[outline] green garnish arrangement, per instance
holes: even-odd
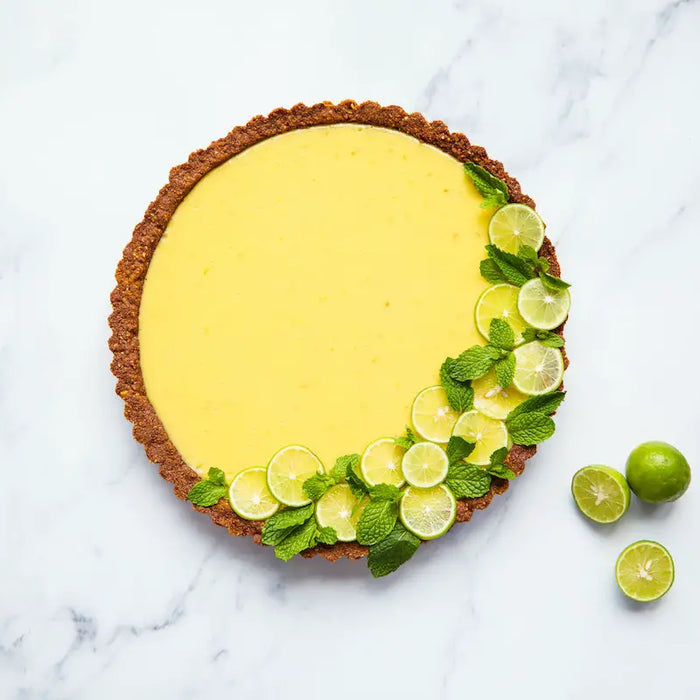
[[[552,416],[566,396],[561,389],[564,369],[562,336],[556,331],[566,319],[570,305],[569,284],[549,273],[549,261],[537,254],[544,240],[544,224],[535,211],[522,204],[510,204],[506,184],[475,163],[464,163],[465,172],[483,198],[482,207],[497,208],[490,222],[486,257],[480,264],[481,275],[493,285],[480,296],[476,311],[477,327],[486,340],[454,357],[447,357],[438,370],[439,384],[422,390],[412,404],[411,423],[403,436],[374,440],[362,454],[343,455],[328,472],[309,448],[293,445],[276,452],[266,468],[254,467],[238,474],[229,486],[222,471],[214,468],[189,491],[188,498],[195,505],[208,507],[227,497],[234,511],[242,518],[263,521],[261,543],[274,547],[276,557],[285,561],[315,546],[354,541],[369,548],[367,564],[375,578],[393,572],[412,557],[422,542],[444,535],[456,520],[459,500],[478,499],[490,492],[493,479],[510,480],[517,477],[508,460],[512,445],[531,446],[547,440],[556,430]],[[475,390],[478,383],[479,401],[475,409]]]

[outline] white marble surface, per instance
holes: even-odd
[[[573,470],[592,461],[621,466],[631,448],[647,438],[672,441],[698,466],[698,375],[695,365],[699,306],[700,2],[691,0],[407,2],[399,1],[286,2],[3,0],[0,7],[0,434],[3,468],[0,506],[0,698],[193,698],[216,694],[240,698],[462,698],[613,699],[638,697],[699,698],[697,655],[700,645],[698,484],[677,504],[648,509],[635,502],[624,522],[602,530],[579,518],[568,493]],[[444,120],[501,159],[539,204],[575,294],[569,331],[569,398],[558,418],[558,432],[505,497],[418,555],[399,574],[374,582],[362,564],[298,560],[285,566],[247,540],[234,540],[175,498],[131,438],[108,368],[108,296],[121,249],[172,165],[250,116],[280,105],[349,97],[396,103]],[[612,565],[623,546],[643,536],[665,542],[677,560],[677,584],[661,603],[643,607],[627,603],[615,588]]]

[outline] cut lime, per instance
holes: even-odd
[[[308,504],[310,500],[303,491],[303,483],[313,475],[324,471],[322,464],[316,455],[305,447],[293,445],[284,448],[275,454],[270,461],[267,468],[267,480],[269,488],[273,496],[284,505],[295,507]]]
[[[446,533],[454,523],[457,508],[455,497],[445,485],[441,484],[430,488],[420,488],[409,486],[404,493],[400,503],[400,517],[401,521],[407,529],[421,539],[428,540],[436,538]]]
[[[528,281],[520,289],[518,300],[518,310],[525,322],[538,329],[549,330],[555,329],[563,323],[568,315],[570,307],[570,294],[568,289],[554,291],[546,289],[540,279],[536,278]]]
[[[519,391],[512,385],[504,390],[499,384],[495,375],[496,371],[492,370],[485,375],[472,381],[471,385],[474,391],[474,408],[486,416],[497,419],[505,419],[514,408],[525,400],[527,396]]]
[[[514,386],[522,393],[533,395],[538,395],[548,393],[558,388],[562,382],[564,373],[564,364],[562,355],[559,349],[544,346],[536,340],[514,350],[516,365],[513,381]]]
[[[453,434],[475,444],[474,449],[467,459],[470,463],[478,465],[486,465],[490,463],[490,456],[495,450],[509,446],[508,432],[504,422],[484,415],[475,409],[461,415],[454,428]]]
[[[630,502],[630,489],[623,475],[617,471],[608,467],[600,465],[591,465],[578,470],[573,478],[571,487],[573,496],[577,506],[586,517],[598,523],[611,523],[620,519],[628,509]]]
[[[420,442],[413,445],[403,456],[402,467],[403,474],[407,482],[413,486],[424,488],[435,486],[443,481],[447,475],[449,464],[445,450],[433,442]]]
[[[253,467],[240,472],[233,480],[229,489],[229,501],[234,512],[244,519],[251,520],[263,520],[268,518],[278,510],[280,504],[270,492],[267,482],[267,473],[265,467]]]
[[[663,596],[672,586],[675,574],[673,559],[667,549],[657,542],[641,540],[630,545],[620,554],[616,564],[616,578],[618,585],[624,594],[634,600],[641,602],[650,602]]]
[[[401,467],[402,459],[406,451],[397,444],[393,438],[382,438],[370,444],[365,450],[361,458],[360,469],[361,476],[368,485],[373,485],[384,483],[400,486],[404,484],[404,478]]]
[[[526,245],[538,251],[543,242],[545,233],[545,226],[539,215],[531,208],[523,204],[513,203],[502,207],[495,212],[489,223],[488,230],[490,242],[502,250],[516,255],[521,245]]]
[[[316,504],[316,519],[320,527],[331,527],[335,529],[339,541],[348,542],[356,539],[356,526],[362,509],[358,507],[358,501],[347,484],[337,484],[328,490]]]
[[[528,326],[518,311],[518,300],[520,288],[509,284],[499,284],[487,288],[480,296],[477,302],[475,312],[475,322],[478,330],[483,337],[488,340],[491,320],[495,318],[499,318],[507,322],[515,333],[516,343],[522,342],[522,333]]]
[[[426,440],[439,443],[447,443],[459,415],[450,405],[445,392],[442,386],[434,386],[425,389],[418,394],[413,403],[411,414],[413,426],[420,436]]]

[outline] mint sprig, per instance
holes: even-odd
[[[486,246],[488,258],[480,264],[480,272],[490,283],[509,283],[517,286],[521,286],[530,279],[534,279],[535,275],[532,262],[502,250],[494,245],[490,244]]]
[[[368,558],[368,567],[375,578],[381,577],[390,574],[411,558],[420,546],[420,539],[408,531],[398,520],[391,531],[384,539],[370,547]]]
[[[555,431],[555,425],[550,416],[555,412],[565,397],[566,391],[555,391],[545,395],[531,397],[523,402],[509,413],[506,419],[506,426],[514,443],[527,446],[541,443],[551,437]]]
[[[420,441],[420,440],[409,426],[406,426],[406,431],[404,435],[399,437],[395,439],[396,444],[406,450],[410,449],[415,443]]]
[[[490,474],[480,467],[469,463],[458,463],[449,467],[448,473],[444,483],[452,492],[456,498],[477,498],[483,496],[489,491],[491,484],[491,478]]]
[[[350,454],[337,458],[334,466],[329,473],[323,473],[315,474],[307,479],[303,485],[303,490],[306,496],[313,501],[319,500],[330,488],[338,483],[345,478],[349,467],[354,468],[359,462],[360,456],[357,454]]]
[[[474,392],[469,380],[459,380],[452,376],[452,370],[457,360],[448,356],[441,366],[439,375],[441,384],[446,394],[450,406],[456,411],[460,413],[471,410],[473,406]]]
[[[398,502],[401,496],[400,490],[395,486],[387,484],[380,484],[368,488],[368,493],[370,500],[363,509],[357,524],[357,540],[360,544],[369,545],[377,544],[389,535],[397,522],[398,512]]]
[[[523,341],[527,343],[537,340],[543,345],[554,348],[559,348],[563,347],[565,343],[563,338],[557,334],[551,331],[528,328],[523,331],[522,336]]]
[[[215,467],[208,469],[208,476],[195,483],[186,496],[193,504],[204,507],[214,506],[222,498],[226,496],[228,488],[227,486],[224,471]]]
[[[472,181],[478,192],[484,197],[484,201],[480,204],[481,208],[501,207],[509,202],[509,193],[506,184],[483,167],[471,162],[465,162],[464,167],[465,173]]]
[[[512,351],[515,344],[515,337],[513,331],[507,322],[502,319],[495,318],[490,321],[489,336],[489,343],[485,346],[472,346],[451,363],[448,370],[451,378],[456,381],[463,382],[479,378],[495,368],[496,376],[501,388],[507,388],[512,382],[515,370],[515,357]]]
[[[330,545],[337,543],[337,534],[332,527],[319,528],[314,517],[314,507],[312,503],[308,505],[296,508],[287,508],[279,511],[268,519],[262,529],[261,540],[263,544],[275,546],[275,556],[281,560],[287,561],[297,554],[320,543]]]
[[[490,456],[490,464],[484,467],[484,471],[491,475],[500,478],[509,480],[514,479],[516,475],[505,463],[509,451],[507,447],[496,449]]]
[[[453,465],[463,460],[471,454],[475,447],[475,443],[470,442],[459,436],[452,436],[449,440],[446,449],[449,465]]]
[[[289,534],[298,527],[303,525],[313,516],[314,508],[311,503],[305,506],[294,508],[286,508],[277,512],[266,521],[261,532],[261,540],[263,544],[275,546],[282,542]]]

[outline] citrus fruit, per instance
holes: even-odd
[[[399,513],[401,522],[411,532],[423,540],[433,539],[445,534],[453,524],[456,516],[456,501],[454,496],[445,485],[441,484],[430,488],[420,488],[409,486],[404,493],[400,502]]]
[[[522,342],[522,333],[528,326],[518,311],[519,288],[509,284],[499,284],[487,288],[480,296],[475,307],[475,322],[478,330],[483,337],[488,340],[491,320],[495,318],[499,318],[507,322],[515,333],[516,343]]]
[[[346,542],[356,540],[356,526],[363,508],[358,508],[358,501],[347,484],[337,484],[329,489],[318,501],[316,507],[316,520],[320,527],[332,527],[336,531],[339,541]]]
[[[663,596],[672,586],[675,575],[675,570],[673,560],[667,549],[657,542],[642,540],[629,545],[620,555],[616,563],[616,578],[618,585],[624,594],[634,600],[641,602],[650,602]]]
[[[411,416],[413,425],[417,433],[425,440],[440,443],[447,443],[459,414],[450,405],[443,387],[438,385],[426,388],[417,395],[412,405]]]
[[[508,432],[504,422],[484,415],[475,409],[461,415],[455,425],[453,434],[475,444],[474,449],[467,459],[470,463],[478,465],[486,465],[490,463],[490,456],[496,450],[509,445]]]
[[[253,467],[240,472],[233,480],[229,488],[229,499],[232,509],[241,517],[248,520],[260,520],[267,519],[277,511],[280,505],[270,491],[267,482],[267,473],[265,467]]]
[[[423,488],[429,488],[442,482],[447,475],[449,464],[445,450],[436,444],[429,442],[420,442],[415,444],[404,454],[402,462],[402,469],[404,477],[410,485]]]
[[[558,388],[562,382],[564,373],[564,364],[563,357],[559,349],[544,346],[536,340],[519,347],[514,350],[516,365],[513,381],[514,386],[523,394],[538,395],[548,393]]]
[[[518,311],[525,322],[538,329],[551,330],[561,325],[567,317],[570,309],[570,293],[568,289],[556,290],[550,290],[545,287],[539,278],[528,280],[520,289],[518,300]]]
[[[404,481],[401,465],[405,450],[397,444],[393,438],[383,438],[371,443],[365,450],[360,461],[360,473],[364,481],[370,486],[383,483],[399,486],[403,485]]]
[[[600,465],[591,465],[578,470],[572,480],[572,493],[577,506],[586,517],[598,523],[611,523],[620,519],[628,509],[630,502],[630,489],[623,475],[614,469]]]
[[[676,500],[686,491],[689,486],[691,478],[691,472],[689,464],[681,452],[668,443],[656,441],[643,443],[633,450],[627,461],[626,474],[629,485],[632,490],[641,500],[656,503]]]
[[[319,459],[307,447],[292,445],[282,449],[275,454],[270,461],[267,468],[267,482],[272,495],[284,505],[295,507],[308,504],[310,500],[303,491],[303,483],[314,474],[323,472],[323,466]]]
[[[538,251],[543,242],[545,233],[545,225],[539,215],[531,208],[526,205],[517,203],[512,203],[504,206],[496,211],[489,222],[488,231],[490,242],[502,250],[516,255],[521,245],[526,245]]]
[[[505,419],[510,412],[528,397],[516,389],[514,384],[504,390],[498,383],[493,369],[485,375],[472,381],[471,385],[474,392],[474,408],[486,416],[497,419]]]

